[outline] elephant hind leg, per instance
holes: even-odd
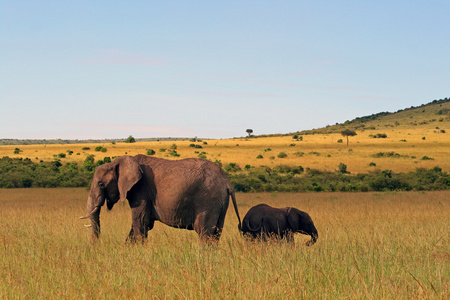
[[[209,212],[204,212],[199,214],[196,219],[193,226],[195,230],[199,236],[202,243],[216,243],[219,241],[222,231],[224,223],[225,217],[225,213],[221,212],[219,215]]]

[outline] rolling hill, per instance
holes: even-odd
[[[429,103],[416,107],[412,107],[400,110],[396,112],[382,112],[370,115],[370,116],[359,117],[353,120],[343,123],[316,129],[301,131],[296,134],[339,133],[344,129],[359,130],[380,130],[392,128],[404,129],[408,129],[420,127],[426,128],[439,127],[449,127],[450,121],[450,98],[444,98],[446,99],[435,100]]]

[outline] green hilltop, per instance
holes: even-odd
[[[391,127],[402,128],[413,128],[417,126],[426,126],[435,125],[435,127],[439,127],[443,124],[450,124],[450,98],[444,98],[446,99],[435,100],[427,104],[416,107],[412,106],[412,107],[400,110],[396,112],[382,112],[366,116],[356,118],[353,120],[322,128],[296,132],[293,134],[319,134],[338,133],[346,129],[357,130],[377,130]]]

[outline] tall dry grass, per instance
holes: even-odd
[[[447,299],[450,295],[450,249],[449,240],[450,192],[375,193],[237,194],[241,217],[255,204],[264,202],[276,206],[293,206],[308,212],[312,217],[319,232],[319,241],[311,248],[304,245],[309,237],[297,235],[295,245],[244,242],[237,229],[237,220],[231,208],[228,213],[222,238],[217,246],[201,246],[195,232],[170,228],[159,223],[150,231],[147,244],[132,245],[123,243],[130,227],[130,208],[126,205],[116,207],[110,212],[102,211],[102,237],[95,245],[89,242],[89,232],[77,217],[85,213],[87,189],[22,189],[0,191],[0,299],[47,299],[51,298],[88,299],[181,299],[283,299],[289,297],[339,299],[410,299],[418,298]]]

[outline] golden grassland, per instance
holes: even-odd
[[[280,165],[299,166],[327,171],[335,171],[340,163],[346,164],[350,173],[364,173],[378,169],[382,170],[389,169],[395,172],[403,172],[412,171],[419,167],[428,168],[439,166],[445,171],[450,171],[450,130],[442,132],[433,125],[426,125],[413,127],[387,127],[382,130],[357,130],[357,135],[349,138],[349,146],[346,145],[346,138],[339,133],[325,134],[303,135],[303,141],[294,140],[291,136],[225,139],[221,140],[205,140],[194,144],[202,145],[201,149],[190,147],[193,142],[187,140],[183,141],[140,142],[129,144],[125,143],[50,145],[0,146],[0,156],[29,158],[33,161],[42,160],[46,161],[53,160],[57,154],[62,153],[66,154],[66,158],[61,158],[61,162],[83,162],[88,155],[95,155],[95,159],[125,155],[146,154],[147,149],[152,149],[156,152],[155,156],[176,159],[191,157],[197,157],[202,151],[208,160],[221,161],[223,165],[236,162],[242,169],[247,165],[255,167],[263,166],[272,167]],[[398,153],[401,157],[376,158],[372,156],[380,152],[384,153],[391,152]],[[175,144],[179,157],[174,157],[169,154],[170,148]],[[388,138],[371,138],[378,133],[385,133]],[[106,152],[93,151],[99,145],[107,148]],[[281,158],[277,156],[281,152],[286,152],[287,158]],[[14,155],[14,148],[18,148],[22,151]],[[73,151],[73,155],[68,155],[67,150]],[[88,146],[91,150],[81,150]],[[432,158],[424,161],[424,157]],[[369,166],[373,162],[377,166]],[[337,143],[341,138],[343,143]],[[259,154],[263,157],[258,159]]]
[[[450,295],[450,192],[346,193],[316,193],[294,194],[289,193],[237,194],[241,217],[256,203],[267,203],[278,207],[293,206],[308,212],[312,217],[319,232],[318,244],[310,247],[303,245],[309,237],[297,235],[295,245],[280,243],[252,243],[244,241],[237,229],[237,219],[232,209],[228,212],[222,238],[217,246],[201,246],[195,232],[176,229],[157,223],[149,235],[148,243],[133,245],[124,243],[131,221],[129,205],[119,205],[109,212],[102,210],[102,237],[95,245],[89,242],[89,232],[77,217],[84,214],[88,190],[84,188],[71,189],[8,189],[0,191],[0,299],[47,299],[61,298],[78,299],[180,299],[284,299],[296,297],[315,299],[448,299]],[[243,146],[257,144],[258,140],[238,142]]]

